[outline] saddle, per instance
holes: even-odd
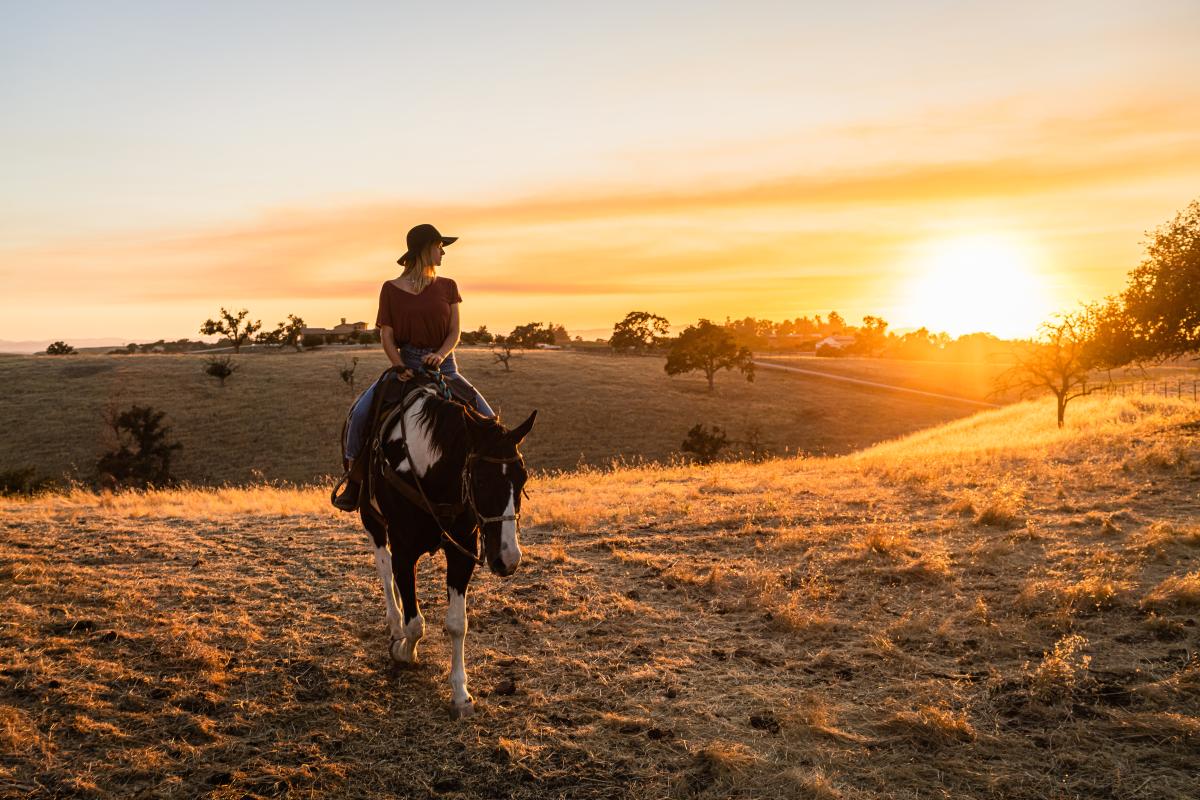
[[[383,430],[396,418],[405,413],[419,395],[422,387],[431,387],[441,396],[470,408],[475,398],[466,396],[457,386],[445,381],[439,373],[417,372],[409,380],[401,380],[399,375],[405,368],[392,367],[382,373],[377,383],[368,417],[367,440],[345,479],[358,481],[360,489],[357,505],[360,511],[378,519],[381,523],[386,524],[372,500],[376,493],[376,481],[381,478],[419,507],[431,510],[441,524],[447,525],[466,508],[462,503],[431,503],[414,479],[410,480],[397,473],[395,464],[388,464],[382,449]],[[407,443],[402,440],[398,443],[405,449],[402,458],[407,458]]]

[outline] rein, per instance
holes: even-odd
[[[487,456],[470,451],[466,456],[462,476],[462,504],[457,508],[472,511],[476,521],[470,533],[475,534],[481,530],[481,524],[508,521],[515,521],[519,527],[520,513],[493,516],[483,516],[479,512],[474,496],[473,464],[477,461],[504,464],[517,462],[522,457],[518,454],[511,457],[501,458]],[[401,435],[405,445],[405,456],[409,465],[413,483],[426,510],[438,526],[443,544],[448,544],[480,566],[486,566],[486,560],[468,550],[450,535],[421,484],[408,442],[405,419],[406,415],[402,410],[400,416]],[[407,488],[407,483],[393,483],[390,478],[394,472],[385,456],[379,460],[393,486],[402,486]],[[397,481],[404,480],[396,476]],[[444,381],[439,381],[444,388]]]

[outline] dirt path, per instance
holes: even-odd
[[[895,385],[876,382],[819,371],[804,369],[755,360],[753,363],[758,367],[821,377],[827,379],[878,388],[915,395],[963,403],[978,407],[991,408],[999,408],[999,404],[990,403],[957,396],[914,389]]]

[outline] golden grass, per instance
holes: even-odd
[[[1175,575],[1167,577],[1150,592],[1143,601],[1143,607],[1156,609],[1171,607],[1193,608],[1200,607],[1200,571],[1195,571],[1184,575]]]
[[[1200,407],[1185,403],[1095,398],[1076,402],[1061,433],[1043,405],[1025,404],[982,414],[854,455],[705,467],[655,466],[538,475],[531,483],[523,569],[507,581],[480,575],[471,589],[468,667],[480,713],[466,722],[449,721],[440,559],[422,563],[420,594],[429,623],[422,668],[398,672],[390,668],[379,590],[363,536],[352,519],[328,512],[318,488],[187,489],[113,496],[79,491],[0,503],[0,791],[16,794],[199,795],[618,797],[1115,797],[1192,798],[1200,760],[1200,668],[1195,660],[1200,563],[1194,507]],[[987,508],[1007,509],[1015,528],[978,519]]]

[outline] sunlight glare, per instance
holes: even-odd
[[[933,332],[944,331],[954,336],[983,331],[1003,338],[1030,337],[1054,309],[1046,283],[1040,272],[1037,257],[1029,247],[1011,239],[997,236],[971,235],[936,241],[921,247],[914,268],[917,274],[908,286],[904,312],[908,325],[926,327]]]

